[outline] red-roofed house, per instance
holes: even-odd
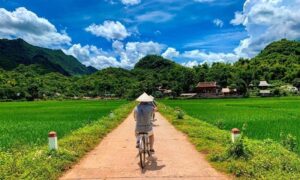
[[[199,82],[196,87],[197,94],[198,93],[202,95],[218,95],[219,91],[219,87],[216,82]]]

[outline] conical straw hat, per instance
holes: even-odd
[[[154,97],[152,95],[148,95],[152,98],[152,101],[154,101]]]
[[[144,93],[137,98],[136,101],[141,102],[152,102],[153,101],[153,97],[152,99],[148,94],[144,92]]]

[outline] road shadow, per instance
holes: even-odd
[[[142,169],[141,170],[141,171],[143,174],[147,172],[148,171],[156,171],[160,170],[166,166],[164,165],[157,165],[157,158],[153,156],[147,158],[146,166]]]

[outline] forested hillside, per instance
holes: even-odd
[[[7,57],[2,48],[1,63],[3,68],[0,72],[0,99],[4,100],[7,99],[26,99],[31,100],[36,99],[85,97],[110,96],[130,98],[135,97],[144,91],[157,97],[161,97],[163,93],[157,89],[167,89],[172,90],[171,96],[177,96],[183,92],[193,92],[196,84],[200,81],[216,81],[222,87],[228,86],[236,89],[242,94],[247,96],[249,91],[249,84],[257,85],[260,80],[266,80],[273,84],[274,88],[289,84],[299,87],[300,81],[300,43],[295,41],[282,40],[268,45],[262,52],[252,59],[241,59],[233,64],[220,63],[204,64],[191,68],[182,66],[172,61],[156,55],[149,55],[141,59],[132,70],[128,70],[120,68],[107,68],[90,75],[76,76],[65,76],[63,72],[57,71],[49,73],[45,70],[45,64],[32,64],[28,66],[23,65],[19,65],[23,58],[13,61],[15,63],[7,66],[10,62],[3,61],[2,57]],[[26,51],[24,57],[29,57],[32,52],[29,47]]]
[[[37,65],[47,73],[52,72],[56,72],[60,73],[64,75],[77,75],[90,74],[96,71],[96,69],[91,67],[87,67],[83,65],[75,58],[71,56],[64,54],[62,50],[54,50],[43,48],[37,47],[29,44],[22,39],[10,40],[4,39],[0,39],[0,67],[6,70],[12,70],[21,64],[28,65],[33,65],[31,64]]]

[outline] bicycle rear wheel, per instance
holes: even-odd
[[[151,157],[152,155],[150,151],[150,142],[149,137],[147,137],[146,142],[146,148],[145,149],[148,155],[148,157]]]
[[[142,170],[145,166],[146,162],[146,146],[145,137],[143,136],[140,141],[141,141],[140,144],[139,154],[140,158],[140,163]]]

